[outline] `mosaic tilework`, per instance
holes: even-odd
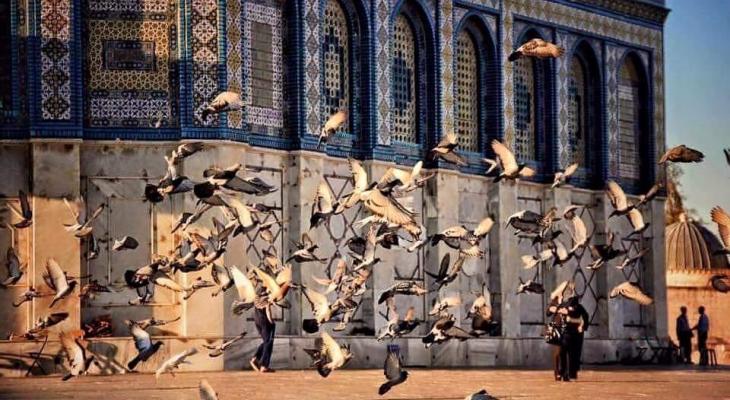
[[[513,47],[513,33],[514,14],[541,20],[551,23],[565,26],[574,29],[592,32],[602,36],[612,37],[626,42],[657,49],[654,53],[653,68],[652,74],[654,82],[662,82],[654,85],[654,126],[657,139],[663,147],[664,141],[664,123],[663,119],[664,97],[664,89],[657,89],[663,86],[663,59],[661,53],[663,36],[661,31],[630,23],[548,1],[518,0],[503,0],[503,11],[504,29],[502,29],[503,59],[505,66],[504,74],[505,130],[505,139],[511,143],[514,133],[513,93],[510,83],[512,79],[512,69],[506,59]],[[662,152],[657,142],[657,153]]]
[[[218,91],[218,22],[218,4],[216,0],[192,0],[192,49],[193,69],[192,73],[194,118],[195,125],[216,125],[218,120],[217,114],[204,121],[201,116],[203,110]]]
[[[514,119],[515,133],[512,148],[517,159],[520,161],[535,160],[536,150],[536,131],[537,127],[536,120],[536,103],[537,89],[535,83],[535,60],[528,58],[520,58],[514,64],[514,93],[515,91],[514,104],[515,114]]]
[[[390,9],[390,4],[388,0],[377,0],[376,11],[376,43],[377,48],[376,53],[377,60],[376,65],[377,105],[376,119],[377,135],[377,143],[383,145],[390,145],[390,126],[391,122],[389,102],[390,102],[390,59],[389,55],[390,45],[389,21]]]
[[[176,23],[177,9],[164,0],[152,0],[134,1],[95,0],[86,2],[84,13],[85,34],[85,75],[86,91],[85,114],[86,124],[93,127],[153,127],[159,123],[162,127],[177,126],[177,105],[178,71],[174,59],[177,52],[177,28]],[[152,47],[154,52],[145,62],[153,62],[152,68],[147,70],[135,68],[105,68],[105,45],[113,41],[145,44]],[[135,56],[130,59],[132,67],[144,59],[134,60],[136,53],[130,52],[126,56]]]
[[[633,60],[627,58],[620,67],[618,85],[618,137],[619,175],[638,182],[641,176],[640,172],[641,156],[639,148],[640,138],[643,133],[637,126],[640,122],[641,97],[639,93],[641,89],[641,79]]]
[[[558,129],[559,159],[560,167],[563,168],[570,163],[571,150],[569,144],[569,125],[570,121],[569,108],[569,86],[570,65],[571,61],[570,54],[566,54],[566,56],[556,59],[556,67],[558,72],[557,83],[557,90],[558,96],[557,100],[558,118]],[[558,31],[556,43],[566,49],[572,49],[576,39],[574,35],[564,32]]]
[[[442,132],[454,132],[454,80],[453,59],[454,55],[453,42],[454,19],[453,16],[453,4],[451,0],[445,0],[440,2],[439,7],[439,28],[440,32],[439,39],[441,66],[440,76],[441,76],[441,127]]]
[[[618,61],[619,47],[608,45],[606,48],[606,56],[605,60],[606,66],[606,97],[608,144],[608,149],[616,149],[618,145],[618,79],[617,75],[618,71]],[[618,155],[616,151],[609,151],[608,158],[609,176],[618,176]]]
[[[477,56],[477,47],[468,32],[462,31],[458,36],[456,49],[455,110],[455,118],[456,132],[462,149],[474,152],[479,152],[479,113],[478,104],[480,97]]]
[[[226,39],[227,43],[226,52],[227,90],[242,94],[243,83],[242,82],[242,53],[241,16],[241,0],[226,0]],[[238,129],[242,129],[242,117],[241,113],[229,113],[227,117],[229,128]]]
[[[244,7],[243,34],[243,67],[244,85],[243,98],[244,102],[251,105],[247,107],[245,115],[245,124],[266,127],[268,132],[273,132],[267,128],[281,128],[283,124],[283,82],[282,59],[282,35],[283,31],[282,10],[280,6],[275,7],[245,2]],[[264,106],[255,99],[254,86],[252,79],[255,70],[253,37],[256,24],[270,27],[270,39],[269,50],[272,68],[270,86],[265,89],[271,93],[271,99],[269,105]],[[311,41],[316,45],[317,41],[310,37]],[[307,77],[307,86],[309,83],[309,77]],[[265,43],[256,43],[261,46]]]
[[[326,4],[322,29],[323,36],[322,40],[323,50],[323,104],[322,123],[327,120],[329,116],[341,110],[349,110],[350,90],[350,42],[347,19],[344,11],[337,0],[329,0]],[[338,130],[347,131],[346,123]]]
[[[42,0],[41,5],[41,82],[42,119],[47,120],[69,120],[71,116],[70,46],[71,34],[70,30],[71,18],[71,5],[69,0]]]
[[[477,5],[490,7],[494,9],[498,9],[500,1],[498,0],[465,0],[468,2]]]
[[[320,95],[321,83],[320,79],[321,75],[320,70],[320,46],[319,42],[320,34],[320,1],[307,1],[305,7],[304,24],[305,66],[305,75],[306,123],[305,125],[308,133],[318,135],[320,128]]]

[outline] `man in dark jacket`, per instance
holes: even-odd
[[[687,307],[683,306],[680,309],[680,316],[677,317],[676,322],[676,334],[679,342],[680,352],[681,361],[687,364],[692,364],[691,355],[692,345],[691,341],[693,334],[687,316]]]
[[[584,335],[589,325],[590,317],[584,307],[580,304],[578,295],[569,298],[568,303],[567,328],[570,333],[568,336],[569,340],[568,344],[569,368],[568,374],[570,379],[577,379],[580,368]]]
[[[700,353],[700,364],[698,365],[705,366],[709,365],[708,364],[707,340],[709,331],[709,319],[705,312],[705,306],[700,306],[698,310],[700,315],[697,324],[691,329],[697,330],[698,334],[698,349]]]

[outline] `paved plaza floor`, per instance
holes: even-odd
[[[551,371],[502,369],[490,370],[439,370],[411,369],[409,380],[381,398],[376,392],[383,379],[382,371],[374,370],[351,370],[335,371],[328,379],[321,378],[314,370],[284,371],[264,375],[251,372],[194,372],[163,376],[156,382],[153,374],[130,374],[110,376],[86,376],[62,383],[60,377],[0,378],[0,399],[92,399],[99,400],[198,399],[198,382],[205,378],[217,391],[221,400],[238,399],[349,399],[462,399],[469,394],[484,388],[492,395],[501,399],[664,399],[730,399],[730,369],[705,370],[691,369],[638,369],[599,368],[583,371],[578,382],[562,383],[553,381]]]

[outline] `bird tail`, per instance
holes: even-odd
[[[436,234],[431,237],[431,245],[434,246],[438,244],[444,237],[444,235],[440,234]]]
[[[390,390],[392,386],[390,383],[391,382],[385,382],[379,387],[378,394],[382,396]]]
[[[232,312],[236,315],[242,315],[244,311],[245,311],[253,307],[253,303],[247,303],[239,301],[234,301],[231,306],[231,308]]]
[[[513,62],[517,60],[522,57],[522,53],[519,51],[515,51],[511,53],[508,58],[508,61]]]

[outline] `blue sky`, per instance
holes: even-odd
[[[683,165],[684,175],[682,179],[683,190],[687,198],[687,207],[695,208],[706,222],[710,222],[709,211],[715,205],[720,205],[730,211],[730,168],[726,163],[721,148],[730,148],[730,0],[667,0],[667,6],[672,10],[665,25],[666,121],[668,147],[683,143],[706,153],[705,162],[701,164]]]

